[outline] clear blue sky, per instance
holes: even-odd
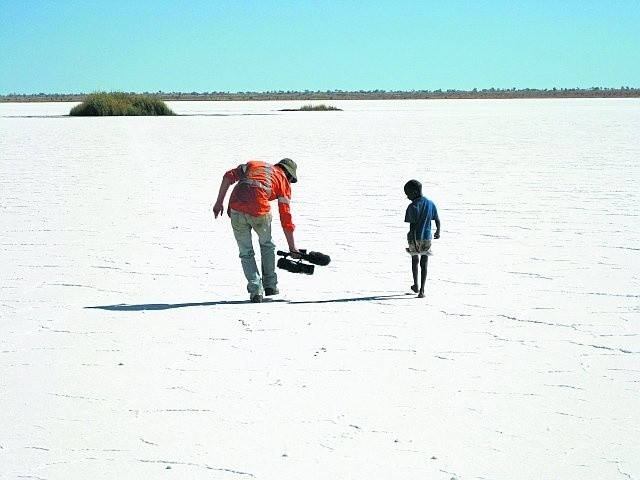
[[[312,90],[416,90],[494,88],[640,87],[640,0],[290,0],[0,0],[0,93],[86,93],[99,90],[149,92]]]

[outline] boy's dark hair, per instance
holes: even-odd
[[[418,180],[412,179],[406,183],[404,187],[404,191],[408,198],[414,200],[422,195],[422,184]]]

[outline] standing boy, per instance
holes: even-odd
[[[431,222],[435,220],[436,230],[432,237],[437,240],[440,236],[440,222],[435,204],[430,200],[422,195],[422,186],[419,181],[412,179],[404,185],[404,192],[412,203],[406,208],[405,220],[410,226],[407,238],[409,246],[406,251],[412,255],[412,264],[413,284],[410,289],[418,294],[418,298],[423,298],[427,275],[428,256],[432,254],[430,249],[432,236],[431,229]],[[418,289],[418,265],[420,265],[420,286]]]

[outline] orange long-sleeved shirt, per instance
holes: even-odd
[[[295,226],[292,222],[292,217],[290,211],[291,187],[284,172],[279,168],[265,162],[257,161],[250,161],[226,172],[224,176],[232,184],[237,183],[232,192],[229,201],[229,208],[241,212],[254,216],[261,216],[270,212],[270,202],[277,199],[281,224],[283,229],[289,231],[294,231]]]

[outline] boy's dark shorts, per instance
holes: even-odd
[[[431,243],[432,243],[430,239],[422,239],[424,240],[410,241],[408,242],[409,246],[406,250],[411,256],[418,255],[426,255],[430,256],[433,255],[431,248]]]

